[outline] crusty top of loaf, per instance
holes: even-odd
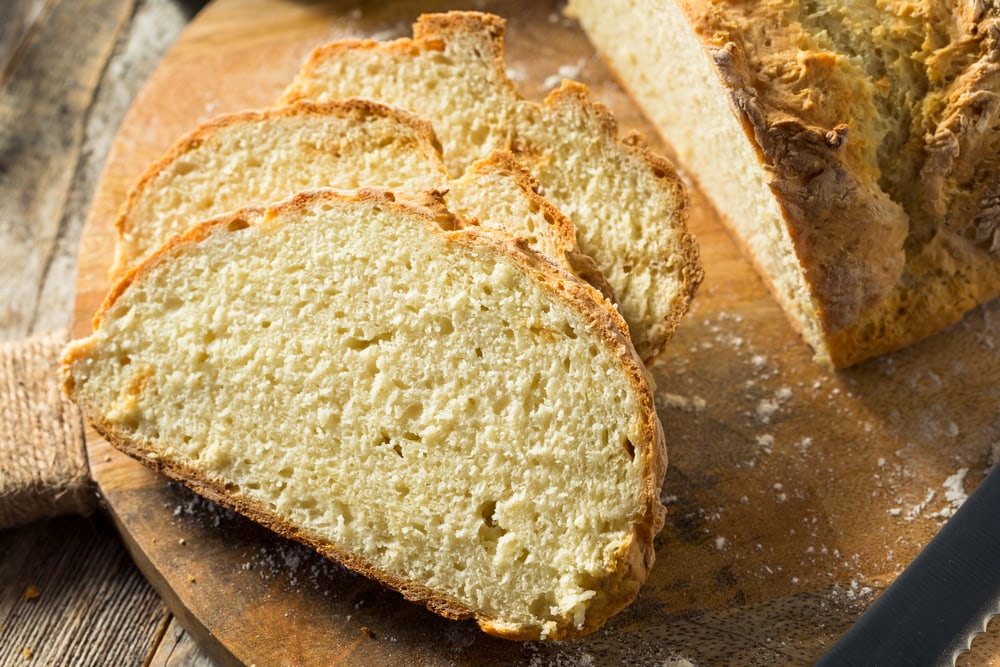
[[[590,632],[633,598],[654,560],[653,540],[665,513],[658,497],[667,457],[647,375],[617,317],[594,289],[504,232],[469,227],[445,208],[439,192],[416,196],[373,190],[350,192],[317,189],[269,207],[245,209],[196,226],[162,247],[117,283],[96,317],[94,335],[70,345],[64,357],[64,386],[108,441],[134,457],[290,537],[294,537],[451,618],[476,618],[487,632],[518,639],[557,639]]]
[[[716,64],[736,111],[757,148],[786,217],[801,264],[812,287],[836,365],[845,365],[916,340],[956,320],[968,308],[1000,293],[1000,96],[1000,12],[992,3],[933,0],[891,3],[857,0],[821,2],[706,2],[679,0]]]
[[[461,174],[471,162],[498,148],[510,150],[540,180],[545,196],[575,223],[580,250],[592,258],[616,293],[639,354],[649,362],[662,352],[702,278],[696,243],[686,228],[689,203],[685,189],[671,164],[652,153],[636,132],[620,137],[616,121],[605,107],[590,100],[586,86],[567,81],[542,104],[522,99],[506,74],[503,45],[504,19],[475,11],[422,15],[414,26],[414,38],[384,42],[352,40],[327,44],[315,50],[285,93],[283,101],[368,97],[403,107],[430,121],[441,142],[451,175]]]

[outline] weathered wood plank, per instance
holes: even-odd
[[[20,46],[0,92],[0,198],[8,207],[0,221],[0,330],[5,338],[19,338],[32,333],[32,322],[39,307],[39,292],[65,219],[64,212],[81,152],[86,114],[121,31],[128,23],[134,4],[128,0],[86,0],[80,3],[67,0],[53,3],[32,28],[25,43]]]
[[[142,665],[155,641],[162,635],[169,616],[164,604],[140,574],[103,514],[89,519],[66,517],[0,533],[0,664]]]
[[[99,176],[122,118],[147,78],[204,1],[178,0],[18,0],[0,2],[0,202],[0,340],[11,340],[67,325],[72,305],[79,234]],[[140,574],[106,517],[67,517],[0,532],[0,664],[140,665],[150,661],[172,618],[159,597]],[[191,642],[180,635],[171,641],[186,647],[184,662],[198,655]]]
[[[172,0],[168,2],[139,0],[127,26],[122,32],[85,114],[82,144],[70,185],[54,245],[49,254],[46,269],[40,280],[37,301],[30,322],[30,331],[47,331],[65,326],[72,311],[80,233],[101,173],[118,128],[126,112],[148,78],[192,18],[204,4],[205,0]]]
[[[6,80],[9,67],[13,68],[18,54],[33,26],[40,17],[50,3],[46,0],[11,0],[0,3],[0,85]]]

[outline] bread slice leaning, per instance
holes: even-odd
[[[97,315],[93,335],[70,344],[63,358],[63,387],[109,442],[154,469],[392,588],[449,618],[475,618],[486,632],[514,639],[561,639],[589,633],[633,599],[654,560],[653,538],[664,520],[659,494],[667,458],[646,372],[616,315],[591,287],[504,233],[462,226],[434,192],[419,198],[377,190],[348,192],[320,189],[263,209],[247,209],[198,225],[150,256],[113,289]]]
[[[194,222],[253,205],[264,206],[310,188],[335,187],[350,189],[367,186],[422,190],[441,186],[447,177],[437,140],[429,124],[407,113],[367,101],[355,100],[322,104],[305,103],[223,115],[207,121],[176,141],[162,158],[149,166],[130,190],[116,217],[117,242],[112,278],[121,276],[171,237],[185,231]]]
[[[263,206],[308,189],[330,187],[353,189],[366,186],[413,192],[436,188],[448,190],[449,208],[462,217],[524,237],[536,249],[592,283],[613,302],[615,297],[593,260],[578,251],[573,224],[542,196],[536,179],[508,153],[500,150],[471,165],[462,178],[449,179],[436,136],[428,123],[409,113],[367,100],[355,99],[316,104],[304,101],[270,109],[222,115],[202,124],[177,141],[161,159],[150,165],[130,191],[116,218],[117,239],[112,277],[119,277],[192,223],[250,206]]]
[[[571,0],[566,11],[573,14],[721,213],[731,229],[819,360],[841,368],[903,347],[943,329],[978,304],[1000,295],[1000,103],[1000,10],[995,3],[849,1],[760,3],[693,0]]]
[[[671,164],[647,150],[644,140],[634,132],[620,139],[616,122],[606,108],[589,100],[586,87],[567,81],[541,105],[521,98],[505,72],[502,44],[505,22],[496,16],[472,12],[423,15],[414,26],[414,38],[388,42],[346,41],[322,46],[313,53],[283,97],[284,102],[306,99],[320,101],[356,97],[375,99],[408,110],[429,121],[442,144],[450,175],[460,176],[471,163],[497,149],[509,150],[538,178],[546,198],[574,222],[579,249],[592,258],[616,294],[640,355],[648,362],[662,352],[678,320],[686,310],[702,275],[694,240],[687,231],[688,198]]]

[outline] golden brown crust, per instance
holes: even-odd
[[[99,433],[118,449],[147,466],[181,482],[198,493],[236,511],[282,535],[311,546],[325,556],[402,593],[407,599],[424,605],[436,613],[455,619],[475,618],[485,632],[514,640],[565,639],[586,634],[600,627],[609,616],[633,601],[655,558],[653,539],[662,526],[665,512],[659,497],[667,463],[663,432],[656,413],[649,377],[630,342],[623,321],[614,309],[608,307],[595,289],[529,248],[524,241],[495,230],[486,231],[454,217],[444,205],[444,195],[436,190],[414,195],[369,188],[351,193],[333,190],[318,190],[299,194],[265,209],[253,208],[228,214],[199,224],[153,253],[114,286],[94,319],[95,332],[125,292],[154,267],[217,233],[237,232],[246,227],[268,223],[306,207],[317,200],[364,201],[417,214],[424,220],[428,229],[452,242],[473,247],[487,247],[506,257],[558,297],[570,303],[587,319],[617,357],[639,401],[643,444],[635,453],[645,462],[639,514],[633,518],[634,532],[613,562],[608,563],[604,594],[588,611],[582,627],[567,625],[555,629],[512,624],[471,609],[452,597],[380,569],[360,557],[284,521],[269,508],[226,489],[226,485],[167,457],[155,456],[102,416],[98,406],[90,406],[80,397],[73,380],[72,364],[87,354],[97,336],[73,342],[63,354],[63,388],[81,407]]]
[[[755,3],[678,0],[716,69],[734,111],[754,147],[783,216],[810,293],[831,362],[839,368],[908,345],[956,321],[972,306],[1000,295],[1000,127],[1000,11],[994,4],[923,0],[900,12],[869,3],[826,11],[811,11],[802,3]],[[864,34],[867,20],[878,20],[878,37]]]
[[[846,150],[851,143],[849,126],[840,121],[828,127],[812,124],[805,118],[791,114],[767,95],[758,92],[757,68],[761,65],[748,59],[742,22],[724,32],[718,27],[711,31],[712,43],[705,43],[732,101],[732,106],[758,153],[769,184],[781,208],[800,264],[804,269],[824,330],[833,332],[849,326],[887,296],[900,277],[905,259],[903,246],[908,223],[903,212],[858,166],[858,156]],[[708,23],[709,16],[701,16],[699,26]]]

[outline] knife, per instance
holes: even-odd
[[[1000,611],[1000,464],[996,466],[912,562],[863,615],[841,637],[817,663],[817,667],[910,665],[953,666],[958,655],[969,648],[974,637],[985,631],[988,621]]]

